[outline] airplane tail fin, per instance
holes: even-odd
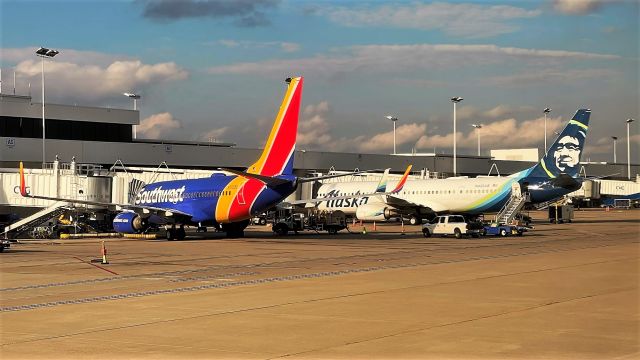
[[[262,153],[259,159],[247,169],[247,173],[265,176],[291,175],[293,170],[294,153],[296,141],[299,116],[303,85],[303,77],[295,77],[287,79],[289,86],[278,113]]]
[[[21,161],[19,165],[20,186],[20,192],[21,196],[25,197],[29,195],[28,194],[26,188],[26,184],[24,172],[23,164]]]
[[[404,186],[406,182],[412,167],[412,165],[409,165],[406,170],[402,177],[399,181],[395,188],[390,192],[394,194],[395,194],[401,191]]]
[[[556,178],[562,174],[576,178],[579,172],[579,162],[583,151],[589,125],[589,121],[591,113],[591,109],[579,109],[548,149],[546,153],[539,163],[531,169],[530,176]]]

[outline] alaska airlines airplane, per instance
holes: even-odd
[[[319,178],[299,178],[293,175],[293,165],[299,113],[303,86],[303,77],[287,79],[288,89],[279,110],[264,149],[259,159],[244,172],[227,169],[223,169],[235,175],[215,174],[208,178],[157,182],[145,185],[137,194],[132,204],[116,204],[48,197],[29,194],[27,190],[22,163],[20,165],[20,192],[22,196],[50,200],[66,201],[72,203],[100,205],[115,209],[125,209],[115,217],[113,224],[115,231],[123,233],[143,232],[152,224],[167,225],[166,234],[167,239],[183,239],[185,235],[184,225],[211,226],[218,226],[231,237],[242,237],[251,217],[261,213],[279,203],[294,191],[300,182],[313,181]]]
[[[409,216],[412,223],[420,222],[422,218],[444,213],[462,213],[472,215],[497,212],[508,202],[512,194],[520,193],[529,195],[530,203],[536,204],[556,199],[580,188],[582,182],[578,178],[580,157],[584,147],[591,111],[587,109],[579,109],[537,165],[507,177],[479,177],[475,178],[461,177],[437,179],[407,180],[400,192],[392,193],[382,193],[387,186],[385,176],[380,183],[370,182],[348,182],[324,184],[319,188],[317,199],[307,200],[306,203],[317,203],[320,210],[340,210],[361,220],[383,220],[399,216]]]

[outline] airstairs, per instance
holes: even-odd
[[[3,234],[5,239],[9,239],[9,233],[11,233],[14,238],[34,226],[42,223],[60,215],[66,211],[70,205],[67,201],[58,201],[50,206],[39,211],[4,228]]]
[[[567,203],[567,198],[565,197],[561,197],[563,198],[558,198],[554,199],[541,203],[535,205],[536,210],[543,210],[553,205],[563,205]]]
[[[496,214],[496,222],[500,224],[509,224],[522,209],[527,201],[529,200],[529,194],[521,192],[519,184],[517,182],[512,185],[512,189],[510,198],[500,211]]]

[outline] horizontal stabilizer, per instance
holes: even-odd
[[[574,178],[567,174],[561,173],[563,174],[560,174],[555,178],[551,180],[554,186],[555,186],[570,190],[578,190],[581,186],[581,182],[578,181]]]
[[[253,174],[236,170],[225,168],[218,168],[221,170],[249,179],[255,179],[262,182],[269,187],[276,187],[285,184],[292,182],[289,180],[273,177],[256,174]]]

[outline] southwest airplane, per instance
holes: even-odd
[[[118,232],[125,233],[144,232],[152,224],[167,225],[166,232],[167,239],[183,239],[185,235],[184,225],[211,226],[220,227],[230,237],[242,237],[251,217],[261,213],[279,203],[296,190],[298,183],[317,180],[321,178],[298,178],[292,174],[299,113],[303,86],[303,77],[288,78],[288,89],[279,110],[264,149],[258,160],[244,171],[222,169],[235,175],[215,174],[208,178],[156,182],[145,185],[137,194],[133,204],[118,204],[48,197],[28,194],[27,190],[22,162],[20,166],[20,192],[22,196],[50,200],[65,201],[72,203],[100,205],[119,210],[124,209],[113,220],[114,229]]]
[[[320,203],[316,206],[321,210],[340,210],[361,220],[383,220],[399,216],[408,216],[412,223],[420,223],[422,218],[444,213],[460,213],[474,215],[497,212],[508,202],[512,193],[527,193],[530,197],[530,203],[535,204],[553,200],[580,188],[582,182],[577,178],[579,171],[579,162],[588,128],[591,111],[587,109],[579,109],[537,165],[507,177],[479,177],[475,178],[459,177],[444,179],[407,180],[402,190],[395,193],[382,193],[386,187],[384,175],[380,183],[370,182],[347,182],[324,184],[319,188],[317,199],[301,200],[291,203]]]

